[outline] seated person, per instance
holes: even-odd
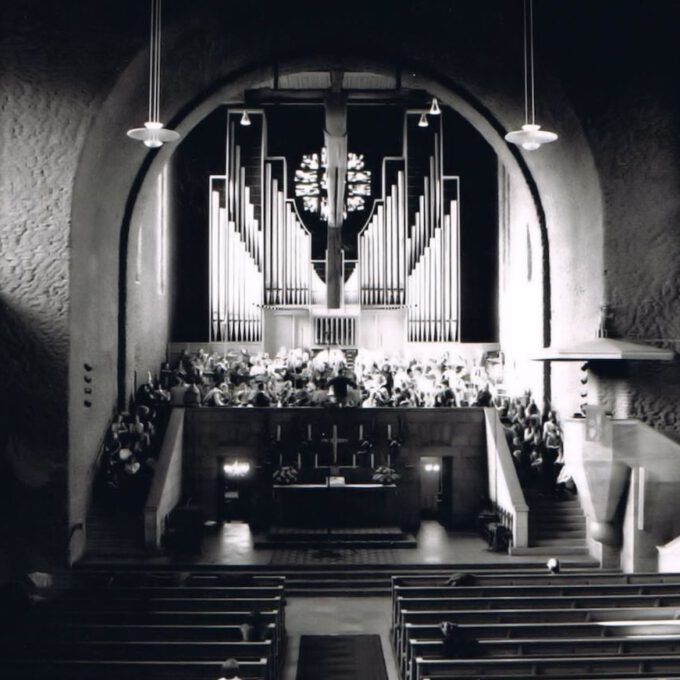
[[[179,375],[170,390],[171,399],[170,402],[171,406],[185,406],[185,395],[189,385],[182,379]]]
[[[263,382],[258,382],[257,387],[254,394],[251,399],[251,404],[256,407],[267,407],[271,406],[271,398],[265,391]]]
[[[189,385],[188,385],[184,394],[184,405],[188,407],[196,407],[201,405],[201,394],[197,384],[192,380]]]

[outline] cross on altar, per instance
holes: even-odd
[[[337,466],[338,458],[338,444],[347,443],[351,440],[344,438],[338,438],[337,425],[333,425],[333,430],[332,428],[333,436],[330,438],[322,438],[319,442],[330,444],[332,444],[333,450],[333,464]]]

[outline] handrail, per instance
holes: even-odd
[[[160,549],[165,519],[180,501],[182,492],[182,469],[184,424],[185,408],[177,407],[172,409],[159,455],[157,464],[144,508],[144,537],[145,545],[148,550],[155,551]]]
[[[523,548],[528,546],[528,508],[507,443],[504,429],[496,409],[492,407],[484,407],[487,449],[488,485],[490,499],[499,510],[510,518],[513,540],[513,547]]]

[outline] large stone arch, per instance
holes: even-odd
[[[426,90],[463,115],[493,147],[505,169],[529,192],[540,230],[543,267],[542,341],[567,340],[588,328],[595,332],[602,295],[602,204],[598,177],[589,147],[576,113],[556,80],[548,73],[540,73],[543,85],[541,92],[546,127],[559,130],[563,141],[533,154],[522,153],[504,143],[502,134],[522,123],[522,94],[515,61],[509,57],[515,47],[502,27],[494,24],[475,40],[478,28],[466,35],[464,26],[456,26],[450,44],[414,34],[412,43],[395,46],[388,35],[368,35],[341,47],[340,39],[328,38],[334,49],[305,33],[309,26],[292,21],[278,31],[287,31],[288,42],[274,39],[274,28],[244,21],[251,33],[219,14],[206,22],[199,2],[190,16],[178,18],[164,33],[162,116],[167,125],[185,134],[219,104],[238,100],[243,89],[271,82],[275,65],[281,73],[337,67],[378,73],[400,71],[402,84]],[[126,316],[129,274],[127,257],[131,223],[160,169],[167,164],[175,148],[169,144],[154,153],[125,139],[125,130],[143,123],[146,109],[148,51],[142,50],[122,73],[108,95],[88,133],[77,170],[72,205],[70,284],[69,443],[70,514],[72,523],[84,516],[93,455],[115,403],[128,392],[125,344],[130,331]],[[93,365],[94,393],[90,408],[83,407],[83,363]],[[572,379],[556,374],[559,383]],[[286,44],[297,44],[294,55]],[[588,253],[580,250],[587,239]]]

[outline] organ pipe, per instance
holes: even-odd
[[[264,264],[265,280],[264,298],[267,305],[282,306],[308,305],[311,299],[310,288],[311,237],[299,217],[292,200],[287,199],[279,181],[275,176],[273,161],[269,160],[265,165],[264,210],[265,217],[264,234],[265,251],[263,260]],[[284,161],[283,166],[284,176],[286,171]]]

